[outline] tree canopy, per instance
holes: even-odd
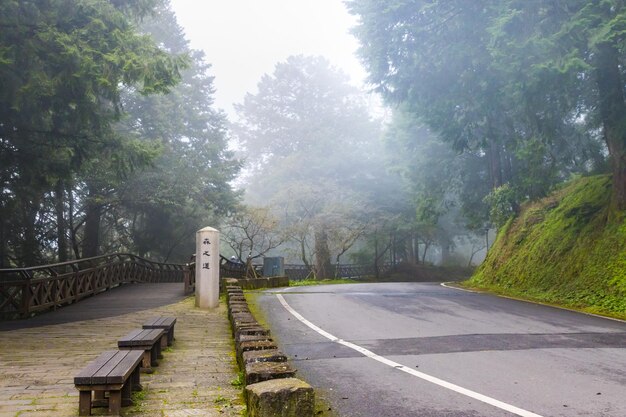
[[[188,212],[196,223],[210,213],[225,213],[235,198],[228,182],[235,176],[237,164],[226,151],[225,117],[211,108],[212,80],[206,73],[208,67],[199,53],[191,51],[166,1],[51,0],[44,2],[3,1],[0,5],[0,182],[0,266],[32,265],[45,261],[91,256],[110,250],[139,250],[165,260],[172,252],[171,244],[159,249],[156,240],[180,241],[190,233],[171,232],[191,227],[173,224],[175,213]],[[174,180],[168,175],[181,167],[187,175]],[[150,32],[150,24],[159,38],[157,42]],[[196,193],[181,193],[194,188]],[[166,233],[155,240],[154,234]],[[179,107],[166,107],[177,102]]]
[[[246,184],[249,201],[259,204],[271,202],[291,236],[292,248],[304,264],[316,264],[318,278],[332,276],[330,263],[348,249],[363,232],[368,219],[375,184],[386,180],[380,149],[380,124],[370,116],[363,93],[348,83],[347,77],[320,57],[294,56],[277,64],[273,73],[263,76],[258,85],[258,93],[246,95],[244,102],[236,107],[241,120],[233,130],[237,139],[245,148],[245,156],[249,164],[250,175]]]
[[[479,174],[488,185],[478,201],[489,193],[506,194],[513,213],[522,201],[542,197],[556,185],[574,174],[604,170],[604,149],[608,150],[613,167],[615,206],[625,208],[620,188],[626,186],[620,168],[623,157],[619,146],[624,140],[615,137],[617,114],[621,112],[623,87],[619,25],[623,11],[622,2],[606,1],[593,2],[509,1],[442,1],[397,0],[390,2],[378,2],[371,0],[353,0],[347,2],[350,11],[360,19],[354,32],[361,42],[360,54],[369,74],[369,80],[390,104],[398,106],[428,128],[439,139],[458,152],[483,160],[487,175]],[[600,65],[603,45],[611,45],[613,65]],[[602,106],[608,97],[616,98],[608,110]],[[614,79],[612,86],[601,93],[604,83],[608,79]],[[462,193],[472,185],[466,182],[460,189]],[[597,72],[612,70],[611,76]],[[503,200],[488,197],[487,201]]]

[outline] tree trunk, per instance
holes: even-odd
[[[326,230],[322,225],[315,232],[315,245],[317,278],[322,279],[331,278],[333,274],[331,262],[330,251],[328,245],[328,236]]]
[[[379,280],[380,276],[379,266],[378,264],[379,254],[378,241],[378,237],[376,233],[375,232],[374,239],[374,251],[375,249],[374,258],[374,265],[375,277],[377,281]]]
[[[502,178],[501,160],[500,155],[499,145],[493,138],[490,142],[489,152],[491,173],[492,186],[493,190],[503,185]]]
[[[5,232],[5,217],[3,214],[0,218],[0,269],[4,268],[8,268],[7,252],[7,248]]]
[[[491,128],[491,124],[488,120],[488,130],[487,132],[489,136],[488,141],[489,148],[488,149],[488,154],[490,170],[490,175],[492,184],[492,188],[495,189],[503,185],[503,179],[501,157],[501,153],[500,144],[496,138]]]
[[[74,224],[74,200],[73,191],[70,185],[67,190],[68,194],[68,206],[69,204],[68,213],[68,223],[70,235],[70,240],[75,259],[80,259],[80,253],[79,246],[77,238],[77,228],[79,227]]]
[[[82,252],[82,257],[86,258],[98,256],[98,254],[100,243],[100,224],[102,213],[102,205],[100,201],[101,195],[93,187],[89,186],[89,195],[86,202],[85,211],[85,221]]]
[[[20,261],[23,267],[36,266],[39,262],[39,246],[37,241],[35,225],[39,208],[39,200],[35,198],[30,199],[25,196],[21,199],[23,238],[21,245],[21,257]]]
[[[422,257],[422,264],[425,265],[425,261],[427,254],[427,252],[430,246],[430,243],[428,242],[424,242],[424,245]]]
[[[414,265],[417,263],[416,260],[417,256],[416,255],[416,239],[414,234],[411,234],[408,240],[408,242],[405,249],[406,249],[406,260],[409,264]]]
[[[305,242],[305,238],[303,237],[300,242],[301,258],[301,259],[306,267],[310,269],[310,265],[307,257],[306,250]]]
[[[598,88],[600,114],[603,126],[605,140],[609,151],[613,175],[612,184],[613,188],[611,201],[613,209],[622,210],[626,209],[626,129],[625,125],[626,115],[626,105],[624,101],[623,86],[619,65],[618,52],[614,45],[606,43],[598,46],[596,75]]]
[[[68,260],[68,250],[67,229],[65,217],[65,195],[64,184],[62,180],[59,180],[55,187],[55,206],[57,225],[57,235],[58,257],[58,262],[64,262]]]

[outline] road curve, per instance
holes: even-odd
[[[506,416],[543,417],[564,416],[626,417],[626,323],[518,301],[442,287],[437,283],[380,283],[291,288],[278,292],[265,292],[257,300],[281,349],[293,359],[300,376],[321,390],[341,417],[451,417]]]

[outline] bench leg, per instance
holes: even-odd
[[[164,336],[161,336],[160,340],[156,343],[154,347],[156,348],[157,357],[158,359],[162,359],[163,358],[162,351],[164,347],[163,348],[163,344]]]
[[[109,392],[109,405],[108,410],[110,414],[120,416],[121,407],[122,391],[120,390],[113,390]]]
[[[161,350],[166,349],[168,345],[168,336],[165,332],[161,338],[160,345],[161,343]]]
[[[140,366],[137,366],[130,377],[132,385],[132,391],[141,391],[143,388],[140,382]]]
[[[152,363],[151,356],[151,350],[146,350],[143,355],[141,367],[142,367],[142,371],[146,373],[152,373],[153,371],[151,367],[151,361]]]
[[[160,343],[155,343],[152,347],[150,351],[151,351],[151,367],[155,367],[158,366],[158,358],[162,357],[160,351]]]
[[[91,407],[92,391],[86,391],[81,390],[79,393],[79,416],[87,416],[91,415]]]
[[[121,392],[121,402],[124,407],[132,405],[133,403],[132,398],[131,400],[132,388],[133,384],[132,383],[132,378],[129,378],[123,386]]]
[[[168,335],[168,344],[171,345],[175,339],[174,334],[174,327],[173,327],[169,330]]]

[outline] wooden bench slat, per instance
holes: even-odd
[[[162,318],[160,317],[155,317],[148,320],[143,324],[144,328],[146,327],[144,326],[153,326]]]
[[[134,329],[119,340],[134,340],[142,334],[143,330],[144,329]]]
[[[161,323],[162,325],[171,326],[175,324],[176,322],[176,318],[174,317],[164,317],[162,322]]]
[[[99,356],[91,362],[76,375],[74,379],[74,384],[78,385],[85,384],[91,384],[92,376],[98,371],[115,356],[118,351],[105,351]]]
[[[118,365],[120,361],[126,357],[130,351],[117,351],[115,355],[105,364],[97,371],[92,376],[91,384],[107,384],[109,376],[114,368]]]
[[[132,404],[131,394],[133,390],[141,390],[139,371],[141,362],[144,358],[144,350],[127,350],[123,351],[108,351],[104,352],[79,373],[75,380],[76,387],[79,391],[79,416],[86,416],[91,415],[92,408],[98,406],[108,406],[109,414],[120,415],[120,407]],[[104,396],[107,391],[109,393],[108,398]]]
[[[118,340],[118,346],[120,347],[143,346],[155,343],[162,335],[164,329],[137,329],[128,334],[122,338]]]
[[[139,364],[143,357],[143,352],[140,350],[132,350],[128,351],[127,355],[119,362],[115,368],[113,368],[107,377],[107,383],[110,384],[124,383],[133,371]]]
[[[176,323],[176,319],[175,317],[171,317],[159,316],[161,317],[156,317],[151,319],[147,321],[143,324],[143,328],[168,327],[170,327]]]
[[[164,317],[155,317],[151,324],[148,325],[155,327],[156,326],[161,326],[164,319]]]
[[[142,327],[145,329],[162,329],[166,331],[166,339],[161,342],[163,342],[162,349],[173,344],[174,338],[174,327],[176,323],[176,317],[159,316],[151,319],[145,322]]]

